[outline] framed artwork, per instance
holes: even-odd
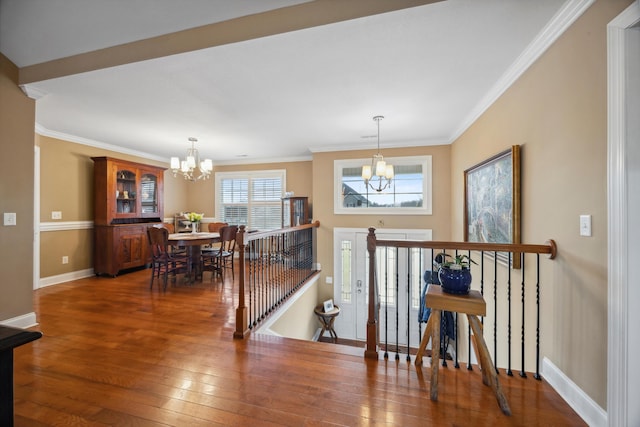
[[[324,301],[323,306],[324,308],[324,312],[329,312],[333,310],[334,308],[333,300],[331,299]]]
[[[521,243],[520,224],[520,146],[514,145],[510,149],[500,153],[464,171],[465,190],[464,195],[464,240],[470,242],[495,243],[507,243],[516,244]],[[520,268],[520,257],[516,253],[512,262],[513,268]],[[509,258],[507,253],[499,253],[497,258],[507,264]]]

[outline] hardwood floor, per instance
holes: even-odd
[[[15,426],[269,426],[379,425],[400,426],[541,426],[586,425],[545,381],[500,375],[500,380],[513,413],[511,417],[503,415],[491,390],[482,384],[480,370],[441,368],[439,382],[439,402],[429,400],[429,364],[418,370],[408,362],[364,360],[362,348],[322,342],[310,342],[256,334],[244,340],[232,339],[238,297],[232,282],[205,282],[196,286],[169,286],[166,293],[148,287],[150,269],[110,278],[89,278],[43,288],[34,292],[35,308],[43,338],[15,350]]]

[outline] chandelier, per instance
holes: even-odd
[[[383,156],[380,153],[380,121],[385,117],[381,116],[376,116],[372,119],[377,122],[377,144],[378,150],[377,154],[373,155],[371,165],[364,165],[362,168],[362,177],[366,187],[367,185],[374,191],[380,192],[390,186],[394,177],[394,170],[393,165],[385,163]],[[377,177],[377,188],[371,181],[375,181]],[[375,176],[372,176],[373,171],[375,171]]]
[[[180,173],[186,179],[190,181],[194,181],[202,179],[208,179],[212,173],[213,167],[212,159],[206,159],[200,161],[198,150],[195,147],[195,142],[197,142],[197,138],[190,137],[191,147],[187,151],[186,159],[182,160],[178,157],[171,157],[171,169],[175,178]],[[199,175],[196,174],[196,167],[199,171]]]

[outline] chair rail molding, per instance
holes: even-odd
[[[62,231],[70,230],[74,230],[93,229],[94,225],[93,221],[65,221],[63,222],[40,222],[39,227],[40,232]]]

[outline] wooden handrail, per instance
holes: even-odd
[[[395,240],[376,239],[375,228],[371,226],[367,238],[367,250],[369,254],[369,269],[368,273],[369,281],[367,336],[365,351],[365,358],[378,359],[378,319],[377,312],[379,304],[377,298],[378,289],[375,276],[376,262],[376,247],[412,248],[444,250],[498,252],[507,252],[515,254],[523,254],[527,253],[538,254],[549,254],[549,259],[555,259],[557,252],[557,246],[554,240],[548,240],[544,245],[465,242],[437,241]]]
[[[263,231],[249,232],[244,230],[245,226],[240,226],[240,230],[242,230],[243,236],[242,240],[238,240],[237,244],[243,243],[246,244],[251,241],[261,239],[267,237],[278,235],[282,233],[284,229],[279,229],[267,231]],[[292,227],[286,228],[287,232],[292,231],[302,230],[310,228],[316,228],[320,226],[320,223],[317,219],[315,222]]]
[[[545,245],[523,244],[480,243],[478,242],[460,242],[436,241],[390,240],[376,239],[376,246],[410,248],[435,249],[465,250],[495,252],[531,253],[550,254],[549,259],[555,259],[557,252],[557,246],[554,240],[548,240]]]
[[[267,231],[248,232],[245,225],[240,225],[236,238],[236,244],[238,248],[239,258],[239,301],[236,310],[236,327],[234,333],[234,338],[242,339],[248,335],[250,330],[249,313],[245,297],[247,289],[245,271],[246,273],[245,265],[246,259],[245,255],[250,242],[291,233],[296,233],[300,231],[312,228],[316,228],[320,226],[320,221],[315,222],[298,226]]]

